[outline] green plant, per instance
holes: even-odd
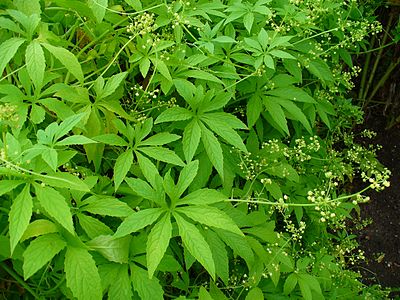
[[[389,172],[376,160],[374,150],[357,145],[348,131],[354,119],[360,119],[360,111],[345,97],[357,68],[353,67],[350,51],[365,44],[369,34],[380,29],[378,22],[365,18],[356,1],[297,1],[292,0],[226,1],[139,1],[135,0],[41,1],[16,0],[2,3],[0,21],[0,123],[1,127],[0,156],[0,225],[0,265],[4,271],[0,274],[16,283],[1,291],[9,297],[58,298],[101,299],[105,294],[111,299],[161,299],[165,298],[238,299],[322,299],[327,298],[360,299],[385,296],[386,292],[374,287],[366,289],[348,266],[363,257],[345,225],[350,213],[368,199],[361,194],[369,188],[380,190],[389,185]],[[348,196],[342,186],[358,174],[367,182],[364,190]],[[348,73],[344,64],[353,69]]]

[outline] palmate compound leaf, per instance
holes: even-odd
[[[32,276],[34,274],[54,257],[58,253],[63,249],[66,245],[65,241],[57,234],[47,234],[34,239],[26,249],[23,255],[24,259],[23,267],[24,277],[25,280]]]
[[[71,290],[74,296],[79,300],[102,300],[102,292],[100,276],[94,260],[87,250],[83,248],[71,247],[67,247],[64,264],[64,267],[66,275],[66,284]]]
[[[155,224],[148,236],[146,254],[147,252],[147,264],[149,276],[151,279],[153,275],[164,255],[168,247],[172,234],[172,229],[171,218],[170,213],[166,213],[163,217],[159,222]]]
[[[26,184],[24,188],[20,193],[14,200],[10,210],[9,217],[9,226],[10,242],[11,254],[14,250],[29,224],[30,219],[32,214],[32,208],[33,206],[32,197],[30,194],[30,184]]]
[[[215,207],[203,205],[203,206],[197,205],[199,206],[188,206],[176,208],[175,211],[179,212],[184,214],[190,218],[194,221],[212,227],[223,229],[239,235],[244,236],[240,229],[230,217],[226,213]]]
[[[54,189],[50,187],[44,187],[35,183],[35,186],[36,195],[38,199],[40,204],[47,213],[53,218],[61,225],[72,234],[74,234],[74,228],[71,211],[68,205],[64,196]]]
[[[194,224],[188,222],[179,214],[175,212],[174,217],[178,226],[180,236],[185,247],[196,260],[200,262],[214,280],[215,280],[215,266],[214,261],[210,247],[205,240],[203,236]]]

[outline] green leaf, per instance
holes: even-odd
[[[64,67],[82,83],[83,83],[84,79],[83,71],[79,62],[75,55],[66,49],[61,47],[57,47],[46,43],[42,43],[42,47],[43,45],[53,56],[59,60]]]
[[[225,245],[215,232],[211,230],[206,230],[206,240],[209,245],[214,259],[216,274],[222,279],[225,284],[228,284],[229,280],[229,264],[228,253]]]
[[[197,174],[197,173],[199,165],[198,159],[189,163],[184,167],[180,173],[177,185],[177,195],[175,195],[179,198],[189,186],[193,181]]]
[[[176,165],[180,166],[184,166],[185,165],[183,161],[175,153],[175,152],[166,148],[160,147],[140,147],[142,148],[138,148],[138,150],[151,157],[157,160]]]
[[[171,218],[168,212],[160,221],[155,224],[148,236],[146,252],[147,258],[147,264],[149,276],[151,279],[153,275],[164,255],[168,247],[170,240],[172,236],[172,229]]]
[[[74,175],[66,172],[59,172],[55,173],[50,176],[46,176],[34,175],[33,177],[38,180],[40,180],[44,183],[53,187],[67,188],[73,190],[88,192],[90,191],[90,190],[86,183]]]
[[[46,234],[59,232],[58,231],[57,225],[50,221],[45,219],[39,219],[30,223],[27,227],[22,236],[20,240],[23,241],[33,237],[35,237]]]
[[[135,153],[139,164],[139,166],[144,176],[150,184],[154,187],[157,185],[156,182],[156,177],[160,177],[160,176],[157,169],[153,163],[146,157],[136,151]]]
[[[265,300],[264,295],[262,291],[259,287],[253,287],[248,293],[246,296],[245,300]]]
[[[149,208],[135,212],[128,216],[120,225],[114,235],[114,238],[117,238],[125,236],[137,231],[145,227],[154,223],[160,216],[164,211],[163,209],[159,208]]]
[[[132,295],[132,290],[130,277],[128,271],[128,264],[112,264],[114,271],[112,275],[115,275],[111,279],[110,286],[108,290],[108,300],[127,300],[132,299],[133,293]]]
[[[137,266],[131,263],[131,281],[135,291],[138,293],[141,300],[164,300],[164,292],[157,278],[154,277],[150,279],[148,275],[148,272]]]
[[[313,299],[312,294],[310,287],[304,279],[300,278],[298,278],[298,282],[303,299],[307,300],[311,300]]]
[[[0,28],[1,28],[18,33],[22,35],[23,35],[24,32],[21,29],[16,23],[9,19],[8,18],[0,17]]]
[[[100,276],[94,260],[86,249],[74,247],[68,247],[65,256],[64,267],[66,275],[66,284],[71,290],[73,295],[79,300],[85,300],[89,299],[98,300],[102,300],[102,292]]]
[[[244,236],[241,231],[235,223],[226,213],[215,207],[202,205],[202,206],[188,206],[176,208],[176,211],[184,214],[190,218],[194,221],[211,227],[220,228],[234,233],[239,235]]]
[[[148,72],[150,68],[151,63],[149,59],[145,57],[141,59],[139,63],[139,69],[141,73],[144,78],[146,77]]]
[[[86,114],[84,113],[78,113],[80,114],[76,114],[69,117],[59,124],[57,128],[54,133],[54,139],[57,140],[68,133],[70,131],[81,121]]]
[[[114,174],[115,190],[116,192],[118,188],[125,178],[127,174],[130,169],[133,162],[133,154],[132,150],[129,149],[125,151],[125,152],[118,156],[114,168]]]
[[[250,33],[253,25],[254,19],[254,14],[251,12],[249,12],[245,14],[243,18],[243,23],[245,27],[248,32],[249,33]]]
[[[183,77],[188,77],[200,79],[204,80],[218,83],[223,84],[223,82],[217,77],[205,71],[201,70],[197,69],[199,70],[189,70],[185,71],[180,74]]]
[[[183,79],[174,79],[173,82],[175,86],[178,93],[184,98],[186,102],[190,103],[193,98],[193,93],[195,92],[196,88],[190,81]]]
[[[284,285],[284,293],[287,295],[291,293],[293,291],[297,284],[297,275],[293,273],[286,278]]]
[[[37,184],[35,184],[36,195],[38,199],[40,204],[47,213],[52,217],[61,225],[72,234],[74,235],[74,229],[71,211],[67,203],[65,198],[59,192],[54,189],[50,187],[43,187]]]
[[[262,99],[259,94],[255,93],[257,94],[252,95],[249,100],[247,104],[246,114],[247,116],[247,122],[249,127],[250,127],[254,126],[256,122],[259,118],[261,114],[263,111],[263,103]]]
[[[107,80],[107,82],[102,90],[100,94],[97,94],[97,100],[99,100],[107,97],[113,94],[126,77],[128,73],[127,72],[123,72],[112,76]],[[98,0],[93,0],[96,1],[100,1]]]
[[[245,237],[239,235],[231,232],[216,228],[214,231],[218,234],[218,235],[224,242],[226,244],[233,250],[235,255],[238,255],[243,258],[246,262],[249,268],[253,265],[254,261],[254,255],[252,250],[249,244],[245,238]]]
[[[42,87],[44,75],[45,67],[45,59],[43,50],[39,42],[34,40],[26,47],[25,57],[27,70],[30,77],[36,88],[39,89]]]
[[[88,236],[88,237],[92,239],[101,235],[109,235],[113,234],[113,231],[105,224],[99,220],[93,217],[82,214],[77,215],[79,222],[80,225]]]
[[[124,139],[119,136],[115,134],[102,134],[104,135],[99,135],[91,138],[94,140],[105,144],[116,146],[128,146],[128,144]]]
[[[66,138],[56,143],[57,146],[79,145],[89,144],[94,143],[96,143],[97,142],[87,137],[80,135],[74,135],[72,136],[66,137]]]
[[[264,100],[264,104],[266,108],[272,119],[276,122],[277,126],[287,134],[289,135],[289,130],[285,114],[282,108],[279,104],[275,102],[273,98],[265,98]]]
[[[31,106],[30,116],[29,120],[33,123],[35,124],[39,124],[43,122],[45,118],[46,111],[40,106],[35,104]]]
[[[13,190],[20,185],[26,181],[20,180],[10,180],[2,179],[0,182],[0,196],[5,194]]]
[[[13,201],[9,214],[8,221],[9,219],[9,226],[10,244],[11,254],[12,254],[17,244],[23,235],[28,226],[30,220],[32,215],[32,210],[33,206],[32,197],[30,193],[30,184],[26,184],[24,188]]]
[[[167,133],[165,132],[160,132],[162,133],[158,133],[140,142],[139,145],[144,146],[158,146],[166,144],[177,140],[181,138],[179,135]]]
[[[0,48],[0,54],[1,52],[0,59],[0,74],[3,74],[4,69],[9,62],[14,56],[18,50],[21,45],[25,42],[25,39],[21,38],[13,37],[1,43]]]
[[[44,161],[50,166],[53,171],[56,171],[58,164],[58,154],[56,150],[51,148],[48,148],[43,151],[42,150],[41,156]]]
[[[232,114],[227,113],[223,112],[215,112],[211,113],[207,113],[208,118],[209,117],[216,118],[220,118],[232,128],[235,129],[248,129],[246,125],[236,117]]]
[[[271,69],[275,70],[275,64],[273,59],[271,55],[265,54],[263,58],[265,66]]]
[[[121,238],[116,239],[111,235],[100,235],[85,244],[91,249],[98,252],[104,256],[104,257],[110,261],[118,263],[128,263],[130,242],[131,242],[131,237],[129,236]]]
[[[228,123],[224,122],[224,120],[220,118],[218,118],[211,114],[206,114],[201,117],[201,120],[205,122],[212,131],[213,131],[221,137],[227,142],[232,145],[244,152],[247,152],[246,146],[243,143],[242,139],[237,132],[230,127]]]
[[[48,234],[39,237],[32,241],[26,249],[23,254],[24,260],[23,265],[24,279],[26,280],[34,274],[53,258],[56,254],[60,252],[66,245],[65,241],[61,239],[58,234]]]
[[[268,95],[276,96],[277,97],[294,101],[309,103],[311,103],[315,104],[316,102],[305,90],[297,87],[291,86],[286,86],[288,87],[279,88],[268,91],[267,92]]]
[[[195,119],[194,119],[185,127],[183,135],[183,150],[185,157],[186,161],[189,162],[192,160],[200,142],[201,134],[201,130],[197,120]]]
[[[97,23],[101,23],[105,15],[106,10],[108,6],[108,0],[88,0],[88,5],[96,19]]]
[[[334,78],[330,69],[326,62],[325,62],[321,59],[316,59],[314,60],[309,62],[306,67],[309,71],[323,82],[325,83],[329,83],[334,81]]]
[[[126,203],[119,200],[113,197],[109,196],[103,196],[93,195],[82,202],[81,210],[89,212],[93,214],[103,215],[104,216],[125,217],[131,214],[133,211]]]
[[[201,123],[200,122],[201,135],[201,139],[202,141],[207,154],[211,162],[215,168],[222,178],[224,177],[223,159],[223,155],[221,146],[218,140],[213,134],[210,130],[209,130]]]
[[[299,285],[301,285],[300,283],[301,281],[305,284],[309,286],[309,288],[317,293],[317,294],[322,295],[322,291],[320,285],[320,284],[317,279],[317,278],[309,274],[299,274],[298,277]]]
[[[17,0],[13,1],[18,10],[22,12],[28,16],[35,14],[40,15],[41,13],[40,1],[38,0],[25,1],[23,0]]]
[[[196,227],[196,226],[188,222],[182,217],[178,213],[174,213],[175,220],[178,226],[180,236],[185,247],[191,254],[195,258],[201,263],[215,281],[215,266],[214,261],[211,250],[209,246],[200,232]]]
[[[158,193],[146,182],[138,178],[126,178],[125,180],[130,188],[138,195],[146,199],[154,201],[155,203],[162,204],[160,201]]]
[[[190,119],[194,116],[193,115],[190,111],[184,108],[178,107],[173,107],[166,110],[159,115],[153,124],[157,124],[165,122],[172,122],[186,120]]]
[[[183,198],[179,200],[178,204],[202,205],[204,205],[216,203],[224,201],[228,198],[227,197],[221,193],[216,190],[210,189],[205,189],[207,188],[204,189],[196,190]]]
[[[269,53],[273,56],[280,58],[287,59],[297,59],[294,56],[289,53],[285,51],[279,50],[271,50]]]
[[[155,66],[156,70],[160,72],[160,74],[164,76],[165,78],[171,82],[172,82],[172,78],[167,66],[162,60],[155,58],[153,58],[152,61]]]
[[[278,98],[274,100],[277,102],[290,114],[292,118],[300,122],[306,129],[311,135],[312,133],[312,129],[306,117],[303,112],[296,104],[291,101]]]
[[[199,298],[197,299],[202,300],[214,300],[213,298],[203,286],[201,286],[199,290]]]

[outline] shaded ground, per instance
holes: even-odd
[[[400,143],[400,124],[393,127],[389,130],[384,130],[386,121],[380,112],[366,116],[365,128],[373,130],[378,133],[377,137],[372,142],[383,146],[379,153],[379,160],[392,171],[391,186],[382,192],[369,192],[371,199],[369,203],[361,207],[361,215],[362,219],[371,219],[373,223],[369,225],[360,232],[358,237],[361,249],[365,251],[367,260],[365,264],[361,266],[361,272],[366,283],[370,284],[377,283],[383,286],[388,287],[400,288],[400,161],[399,157]],[[393,295],[400,293],[393,293]]]

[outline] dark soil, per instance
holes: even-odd
[[[361,218],[365,220],[372,220],[372,224],[357,232],[361,249],[365,251],[366,261],[359,267],[365,284],[379,284],[385,287],[394,288],[390,296],[394,299],[400,299],[400,154],[400,67],[396,67],[384,84],[367,104],[365,110],[365,122],[361,128],[356,128],[356,132],[366,128],[377,132],[377,136],[370,142],[383,146],[378,153],[378,160],[392,171],[391,186],[383,191],[378,193],[373,191],[369,192],[370,202],[361,206]],[[400,42],[384,49],[376,72],[373,77],[373,86],[377,84],[392,64],[400,59]],[[399,21],[400,7],[396,6],[383,7],[377,12],[384,27],[391,33],[389,40],[395,35],[393,30]],[[363,67],[365,57],[360,56],[359,66]],[[388,18],[393,20],[392,25],[388,25]],[[364,185],[358,184],[354,188],[359,189]],[[373,53],[372,61],[376,60],[376,53]],[[393,14],[393,18],[388,17]]]
[[[400,288],[400,161],[399,157],[400,143],[400,124],[393,127],[389,130],[385,130],[386,118],[378,113],[366,115],[365,128],[371,129],[378,133],[377,137],[371,141],[376,144],[383,145],[378,155],[380,162],[390,169],[392,173],[391,182],[391,186],[380,193],[372,191],[368,193],[372,200],[361,207],[361,219],[372,219],[372,223],[359,232],[359,242],[362,250],[364,250],[367,260],[361,267],[364,282],[368,284],[380,284],[385,287]],[[393,295],[400,293],[393,293]]]

